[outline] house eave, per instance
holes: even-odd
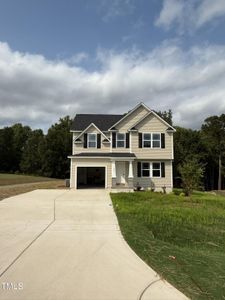
[[[115,157],[99,156],[67,156],[67,158],[72,159],[90,159],[88,160],[95,159],[107,159],[111,161],[119,160],[122,161],[133,161],[137,158],[133,157]]]

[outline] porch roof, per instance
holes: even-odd
[[[80,153],[73,155],[69,156],[72,157],[100,157],[117,158],[134,158],[136,157],[134,153],[122,152],[112,152],[108,153],[98,152],[90,152],[92,153],[86,152],[82,152],[84,153]]]

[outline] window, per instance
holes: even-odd
[[[150,163],[147,163],[143,162],[142,165],[142,177],[150,177]]]
[[[143,148],[161,148],[161,134],[159,133],[143,133]]]
[[[141,165],[141,176],[144,177],[161,177],[161,163],[159,162],[142,162]]]
[[[161,146],[161,135],[157,133],[153,133],[152,136],[152,148],[160,148]]]
[[[117,147],[120,148],[122,147],[123,149],[125,146],[125,134],[123,133],[117,133]]]
[[[96,137],[97,137],[95,133],[89,133],[88,136],[88,148],[96,148],[97,145],[97,141]]]
[[[149,133],[144,133],[143,136],[143,147],[146,148],[151,148],[151,134]]]
[[[158,163],[152,163],[152,177],[161,177],[161,164],[157,162]]]

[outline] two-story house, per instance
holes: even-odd
[[[80,188],[101,187],[109,189],[120,188],[133,189],[139,186],[148,189],[152,189],[156,191],[161,191],[166,188],[166,192],[171,192],[173,185],[172,163],[174,158],[173,145],[173,134],[176,130],[153,111],[144,104],[140,103],[126,114],[117,115],[103,114],[77,114],[74,119],[71,129],[73,136],[73,140],[72,155],[68,157],[71,159],[70,176],[70,187],[76,189]]]

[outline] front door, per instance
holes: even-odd
[[[116,162],[116,170],[117,184],[121,184],[124,185],[125,183],[125,162]]]

